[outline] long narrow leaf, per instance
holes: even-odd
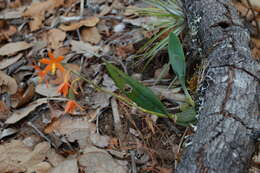
[[[120,70],[112,64],[106,63],[106,67],[110,75],[119,89],[130,99],[134,102],[139,106],[147,110],[167,115],[169,114],[165,107],[164,106],[151,90],[132,78],[125,74]]]
[[[185,84],[185,75],[186,67],[185,58],[182,46],[180,41],[178,37],[172,32],[171,32],[169,36],[169,38],[168,51],[171,65],[178,78],[183,89],[187,98],[187,101],[193,106],[195,105],[194,102],[189,94]]]

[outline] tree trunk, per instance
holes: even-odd
[[[175,172],[180,173],[243,173],[247,172],[250,165],[250,160],[255,150],[256,140],[254,134],[260,130],[260,115],[259,111],[260,99],[260,65],[257,61],[253,59],[250,53],[249,42],[250,36],[240,20],[236,11],[228,0],[183,0],[183,5],[187,16],[187,20],[189,31],[189,50],[187,58],[201,58],[207,62],[204,71],[202,82],[200,89],[200,99],[202,102],[199,108],[199,115],[196,134],[192,137],[192,144],[187,148],[185,153]]]

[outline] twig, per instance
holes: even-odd
[[[56,143],[55,145],[46,135],[44,135],[32,122],[28,121],[30,122],[25,123],[36,131],[35,132],[47,141],[49,141],[47,142],[53,146],[53,147],[57,149]]]
[[[137,170],[135,160],[135,155],[134,151],[131,150],[130,152],[131,156],[131,163],[132,169],[132,173],[137,173]]]
[[[80,16],[83,16],[84,10],[84,0],[80,0]]]

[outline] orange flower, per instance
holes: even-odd
[[[68,71],[67,71],[64,77],[64,82],[58,87],[58,91],[61,95],[62,93],[64,97],[68,95],[68,91],[71,86],[69,82],[70,74],[69,76],[70,72]]]
[[[60,56],[56,58],[54,56],[51,52],[48,52],[48,55],[50,59],[44,58],[39,61],[43,64],[47,64],[47,65],[43,71],[47,74],[50,70],[52,73],[53,74],[55,74],[57,68],[61,70],[63,72],[65,71],[64,67],[60,64],[61,62],[64,58],[63,56]]]
[[[67,113],[71,113],[71,115],[78,106],[80,109],[80,107],[76,102],[75,100],[69,100],[66,105],[65,110],[64,112]]]
[[[41,70],[39,66],[35,65],[33,65],[34,68],[37,72],[38,70],[37,75],[38,75],[40,79],[40,83],[41,82],[44,80],[45,76],[47,73],[43,70]],[[46,85],[48,85],[48,81],[46,79]]]

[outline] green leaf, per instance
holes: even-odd
[[[168,52],[170,60],[171,65],[180,82],[181,85],[185,93],[188,103],[194,107],[194,102],[191,97],[186,87],[185,82],[185,75],[186,67],[185,58],[183,50],[182,45],[178,37],[172,32],[171,32],[169,36]]]
[[[176,124],[183,126],[187,126],[191,124],[196,122],[197,121],[196,116],[196,112],[194,108],[193,107],[189,107],[189,108],[182,112],[174,114],[178,117],[177,118]]]
[[[149,111],[159,113],[168,116],[169,114],[168,112],[162,103],[149,88],[145,87],[144,85],[128,76],[112,64],[106,63],[106,67],[109,73],[116,85],[125,95],[139,106]]]
[[[177,36],[173,33],[171,32],[169,36],[169,40],[168,51],[170,59],[170,62],[174,71],[180,80],[183,80],[180,82],[184,82],[185,84],[185,73],[186,67],[185,58],[182,46],[180,41]]]

